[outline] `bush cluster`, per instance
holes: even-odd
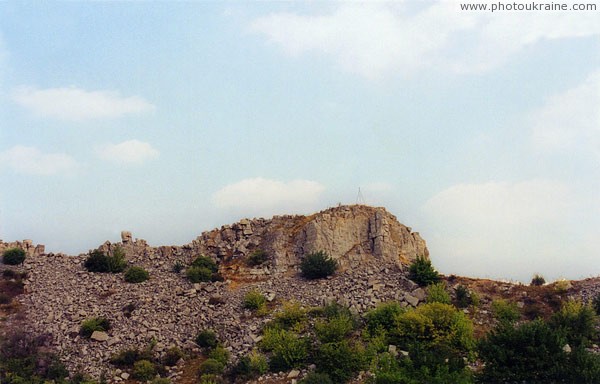
[[[201,330],[197,335],[195,339],[196,344],[198,344],[201,348],[210,349],[216,348],[218,344],[217,336],[215,332],[211,330]]]
[[[80,335],[83,337],[88,338],[96,331],[107,332],[111,327],[110,321],[103,317],[93,317],[95,318],[90,318],[83,321],[80,327]]]
[[[137,266],[133,266],[126,270],[124,274],[124,278],[126,282],[133,283],[140,283],[145,281],[149,279],[149,274],[146,270],[141,267]]]
[[[23,263],[26,257],[26,254],[24,250],[20,248],[12,248],[5,251],[4,251],[2,260],[4,264],[9,265],[18,265]]]
[[[440,281],[440,277],[438,272],[433,268],[431,261],[423,256],[418,256],[413,263],[409,266],[409,278],[421,286],[427,286],[431,284],[436,283]]]
[[[338,266],[337,261],[333,259],[324,251],[320,251],[312,253],[305,256],[300,265],[300,268],[303,276],[308,279],[317,279],[326,277],[334,274]]]
[[[516,321],[520,318],[520,313],[518,308],[516,304],[512,302],[507,301],[503,299],[497,299],[492,302],[492,311],[495,317],[499,322],[503,323],[512,323]]]
[[[540,274],[535,274],[532,279],[530,285],[533,286],[541,286],[545,284],[546,282],[543,276],[539,275]]]
[[[243,307],[255,311],[263,311],[266,307],[267,298],[259,291],[254,289],[247,292],[244,297],[243,302]]]
[[[217,281],[222,279],[218,272],[218,266],[211,258],[207,256],[201,255],[196,258],[186,270],[186,275],[189,280],[193,283],[206,282]]]
[[[267,253],[263,250],[260,249],[255,251],[249,255],[246,261],[246,264],[251,267],[253,267],[261,265],[265,263],[269,258]]]
[[[442,282],[432,284],[427,287],[427,302],[430,303],[439,302],[437,303],[450,304],[451,300],[450,294],[446,290],[446,283]]]
[[[89,272],[118,273],[124,271],[127,266],[127,261],[125,258],[125,254],[121,248],[116,248],[114,251],[112,256],[107,255],[98,249],[90,252],[84,262],[84,266]]]

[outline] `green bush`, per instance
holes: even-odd
[[[414,262],[410,265],[409,270],[409,278],[421,286],[426,286],[440,281],[440,277],[437,271],[433,267],[431,261],[423,256],[418,256]]]
[[[325,373],[322,373],[312,372],[308,374],[303,378],[303,379],[299,381],[299,384],[334,384],[334,383],[329,376]]]
[[[121,248],[117,247],[114,251],[112,256],[108,256],[98,249],[90,252],[84,263],[84,267],[90,272],[115,273],[122,272],[127,266],[127,262],[124,253]]]
[[[273,322],[275,326],[281,327],[287,329],[295,329],[299,330],[303,327],[307,319],[307,311],[301,307],[301,305],[297,302],[293,302],[285,302],[281,311],[280,311],[275,314]]]
[[[116,366],[125,367],[131,367],[138,361],[146,360],[151,361],[152,359],[152,354],[150,349],[140,350],[136,348],[130,348],[122,350],[115,354],[110,358],[110,362]]]
[[[208,358],[216,360],[220,362],[225,366],[229,360],[230,356],[230,352],[221,346],[218,346],[209,352]]]
[[[515,303],[507,301],[503,299],[497,299],[492,302],[491,308],[495,318],[499,321],[502,322],[512,323],[519,319],[520,317],[519,309]]]
[[[276,372],[281,371],[285,371],[290,369],[300,367],[305,361],[308,356],[308,348],[309,344],[306,339],[300,337],[296,334],[285,330],[284,336],[274,348],[271,356],[270,365],[271,370]]]
[[[240,377],[246,379],[252,379],[264,374],[268,372],[268,367],[269,369],[267,358],[263,354],[253,351],[248,354],[240,358],[237,364],[232,371],[234,377]]]
[[[213,273],[211,270],[205,267],[191,266],[186,269],[186,275],[189,280],[193,283],[208,282],[212,281]]]
[[[199,369],[199,370],[200,375],[210,374],[219,375],[223,373],[225,366],[226,365],[217,360],[210,358],[200,364]]]
[[[172,271],[177,274],[178,274],[185,268],[184,264],[178,260],[173,264]]]
[[[532,279],[530,285],[533,286],[541,286],[545,284],[546,282],[543,276],[539,275],[540,274],[535,274]]]
[[[592,300],[592,306],[594,309],[597,315],[600,315],[600,293],[597,293],[593,299]]]
[[[159,377],[157,377],[150,381],[151,384],[171,384],[171,380],[167,378]]]
[[[124,274],[124,278],[126,282],[133,283],[140,283],[145,281],[149,279],[149,276],[148,272],[141,267],[135,266],[133,266],[126,270]]]
[[[336,270],[338,266],[337,261],[333,260],[324,250],[306,255],[300,264],[300,268],[303,276],[308,279],[315,279],[324,278],[333,274]]]
[[[206,268],[207,269],[214,273],[218,272],[218,267],[216,263],[211,258],[207,256],[201,255],[202,256],[198,256],[192,263],[191,266],[194,267]]]
[[[243,300],[243,307],[252,310],[256,311],[261,309],[265,307],[267,300],[265,296],[259,291],[254,289],[246,293]]]
[[[351,333],[354,327],[353,320],[352,318],[345,314],[341,314],[324,321],[317,321],[315,324],[315,332],[320,342],[325,343],[340,342]]]
[[[82,322],[80,329],[80,335],[83,337],[88,338],[92,335],[94,331],[99,331],[106,332],[111,328],[110,322],[108,319],[101,317],[96,317],[94,318],[87,319]]]
[[[26,254],[24,250],[20,248],[12,248],[5,251],[4,250],[3,257],[3,263],[7,265],[18,265],[23,263],[26,257]]]
[[[145,360],[139,360],[134,363],[133,370],[133,377],[138,380],[145,381],[152,379],[156,374],[156,369],[154,365],[151,361]]]
[[[218,341],[217,336],[214,331],[210,330],[203,330],[198,333],[195,339],[195,341],[200,347],[208,349],[212,349],[218,346]]]
[[[344,383],[351,379],[357,372],[365,368],[364,355],[364,350],[355,345],[351,345],[347,340],[339,342],[322,344],[317,351],[317,372],[325,373],[336,383]]]
[[[451,298],[449,294],[446,290],[446,283],[442,282],[432,284],[427,287],[427,302],[432,303],[436,302],[446,304],[451,304]]]
[[[590,340],[594,339],[596,335],[596,318],[594,309],[589,305],[584,305],[581,301],[570,300],[563,304],[562,308],[551,317],[549,323],[552,328],[564,335],[567,341],[572,347],[587,346]]]
[[[265,263],[268,259],[268,254],[263,250],[259,250],[261,249],[255,251],[247,257],[246,263],[248,266],[253,267],[261,265]]]
[[[217,374],[200,374],[200,379],[199,384],[225,384],[225,381]]]
[[[555,332],[542,320],[535,320],[516,327],[509,323],[503,322],[480,342],[478,352],[485,365],[483,372],[480,377],[481,381],[486,383],[525,382],[539,383],[548,382],[556,382],[562,376],[561,372],[566,364],[566,355],[562,349],[566,341],[559,333]]]
[[[172,366],[176,365],[178,361],[184,357],[184,355],[182,351],[177,347],[170,347],[166,352],[162,359],[164,365],[168,366]]]
[[[473,304],[472,298],[472,294],[466,287],[462,285],[458,285],[455,290],[457,307],[461,308],[465,308],[472,304]]]
[[[398,302],[388,302],[379,304],[375,309],[370,311],[365,315],[366,323],[366,328],[371,335],[374,335],[381,331],[385,331],[387,332],[391,330],[395,327],[395,317],[405,311]]]

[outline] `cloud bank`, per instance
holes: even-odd
[[[314,181],[304,180],[294,180],[286,182],[258,177],[246,179],[226,186],[214,193],[212,200],[217,207],[239,215],[254,215],[268,217],[276,214],[301,213],[311,212],[319,207],[319,200],[326,187]]]
[[[130,140],[115,144],[108,144],[97,148],[97,153],[100,158],[107,161],[118,164],[128,164],[139,165],[147,161],[155,158],[159,156],[159,151],[154,148],[151,144],[137,140]]]
[[[41,175],[46,176],[64,173],[69,173],[75,171],[78,167],[77,162],[69,155],[62,153],[42,153],[38,148],[18,145],[0,153],[0,165],[1,165],[18,173],[34,175]]]
[[[117,118],[126,115],[143,113],[152,111],[154,107],[151,103],[137,96],[125,97],[114,91],[88,91],[73,87],[61,88],[39,89],[27,87],[22,87],[13,92],[12,99],[19,105],[39,116],[69,121],[78,121],[107,118]]]
[[[325,14],[308,15],[286,12],[272,13],[253,20],[250,25],[251,31],[264,36],[269,42],[282,48],[287,55],[294,57],[310,53],[322,55],[330,58],[343,70],[369,78],[379,78],[393,74],[408,74],[427,69],[444,70],[460,73],[474,73],[492,70],[528,47],[546,39],[574,38],[600,35],[600,14],[596,12],[509,12],[501,13],[460,11],[460,1],[445,1],[415,3],[401,2],[340,3],[333,11]]]

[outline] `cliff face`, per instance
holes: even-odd
[[[358,205],[331,208],[309,216],[276,216],[269,220],[261,219],[249,220],[245,219],[236,224],[205,232],[190,244],[182,248],[213,256],[226,263],[242,259],[258,249],[266,251],[273,259],[273,265],[276,271],[281,272],[297,266],[306,254],[317,251],[325,251],[340,263],[342,269],[358,267],[361,263],[378,262],[393,263],[401,268],[403,264],[408,264],[418,256],[428,257],[428,251],[424,240],[415,232],[397,221],[396,217],[389,213],[385,209]]]

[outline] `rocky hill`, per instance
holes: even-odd
[[[252,349],[260,338],[260,328],[270,317],[252,317],[249,312],[241,309],[244,294],[251,289],[258,289],[266,295],[273,306],[292,300],[306,306],[314,306],[336,301],[348,306],[355,313],[362,313],[383,301],[395,300],[414,307],[425,298],[425,292],[406,277],[405,266],[419,256],[429,256],[424,240],[383,208],[355,205],[334,207],[308,216],[277,216],[270,219],[248,219],[203,233],[187,245],[151,247],[142,239],[133,239],[131,233],[123,231],[121,242],[106,242],[97,248],[112,255],[118,247],[124,251],[129,264],[144,267],[150,274],[150,280],[137,284],[126,283],[121,274],[90,273],[82,266],[87,255],[45,254],[43,246],[36,246],[30,241],[7,243],[0,242],[0,251],[14,247],[25,249],[28,255],[23,268],[28,274],[25,284],[25,294],[18,297],[23,306],[20,326],[36,334],[49,334],[50,348],[58,353],[71,371],[81,370],[95,377],[105,374],[113,381],[120,381],[128,377],[108,364],[110,357],[118,351],[130,347],[142,347],[152,342],[156,343],[155,349],[160,355],[173,345],[187,351],[198,349],[193,339],[200,329],[215,329],[234,356],[239,356]],[[325,251],[339,262],[340,268],[333,277],[325,280],[307,281],[298,276],[298,266],[304,255],[315,251]],[[189,265],[194,258],[202,254],[214,258],[226,280],[221,282],[192,284],[183,273],[173,273],[174,264]],[[113,326],[109,332],[93,339],[82,338],[78,331],[83,320],[100,316],[109,319]],[[258,267],[250,267],[243,261],[259,249],[268,255],[268,262]],[[174,369],[170,376],[176,377],[183,372]]]

